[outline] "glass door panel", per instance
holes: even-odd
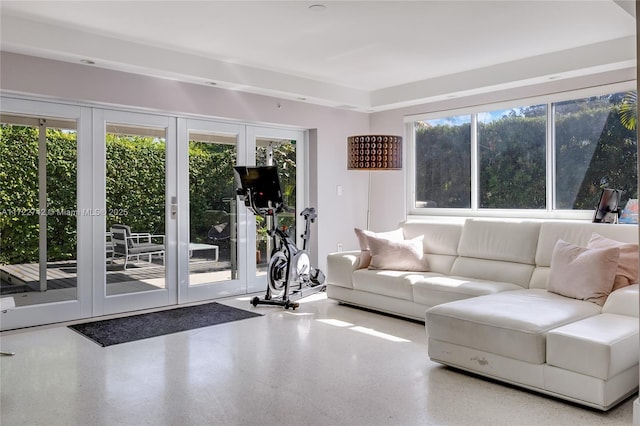
[[[2,114],[0,133],[0,220],[0,297],[13,297],[17,307],[73,300],[77,299],[77,145],[76,121]]]
[[[237,142],[234,136],[207,134],[190,131],[189,136],[189,255],[189,285],[193,286],[237,279],[238,275],[237,226],[236,203],[233,168],[237,160]]]
[[[95,219],[94,240],[104,248],[103,255],[95,258],[95,262],[103,263],[102,279],[94,299],[95,314],[105,314],[149,308],[177,303],[176,282],[168,279],[175,267],[176,237],[176,213],[170,213],[177,203],[175,193],[175,167],[170,167],[175,161],[175,138],[169,135],[175,134],[175,121],[168,117],[104,110],[94,112],[94,127],[103,131],[102,137],[105,161],[101,164],[103,168],[104,207],[98,207],[94,213]]]
[[[286,231],[289,236],[296,240],[296,154],[296,141],[287,139],[265,138],[256,138],[256,166],[276,165],[284,203],[283,211],[278,214],[278,225]],[[256,274],[260,276],[265,275],[272,250],[272,241],[267,232],[272,226],[270,217],[266,218],[256,217]]]
[[[234,172],[234,168],[242,151],[239,140],[244,138],[244,126],[196,120],[179,120],[179,134],[178,155],[185,167],[179,174],[180,194],[188,194],[188,198],[179,199],[181,216],[188,215],[188,222],[180,221],[179,276],[179,301],[185,302],[209,299],[244,293],[246,288],[241,282],[244,255],[239,249],[240,235],[244,235],[243,220],[246,215],[238,211]]]
[[[107,253],[106,276],[106,296],[119,294],[149,291],[164,289],[166,280],[165,255],[165,182],[166,148],[165,129],[154,129],[107,123],[106,146],[106,179],[105,242]]]

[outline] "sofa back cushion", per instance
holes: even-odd
[[[530,221],[517,221],[474,219],[468,219],[465,223],[460,240],[458,251],[460,256],[528,264],[534,264],[537,244],[540,227],[540,222]]]
[[[535,257],[536,269],[532,275],[529,287],[546,289],[547,285],[552,256],[555,245],[558,240],[562,240],[583,247],[587,247],[594,233],[598,234],[607,238],[627,243],[638,243],[638,229],[637,225],[627,224],[610,224],[570,221],[546,221],[541,224],[537,250]]]
[[[425,256],[429,266],[430,271],[448,275],[457,256],[457,252],[461,233],[463,226],[463,222],[457,223],[430,222],[422,220],[408,220],[401,224],[405,239],[413,239],[420,236],[424,236],[423,241],[423,245]]]
[[[526,288],[529,283],[534,267],[536,248],[540,226],[540,222],[532,221],[508,221],[502,220],[468,219],[465,223],[461,236],[458,250],[459,256],[452,268],[451,275],[503,282],[510,282]]]

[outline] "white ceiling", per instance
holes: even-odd
[[[376,111],[433,100],[537,82],[635,66],[635,13],[633,1],[596,0],[548,1],[513,0],[491,1],[106,1],[2,1],[0,5],[0,40],[2,50],[73,62],[88,59],[96,66],[205,84],[214,83],[220,87],[366,111]]]

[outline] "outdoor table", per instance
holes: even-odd
[[[197,251],[214,250],[214,261],[218,261],[219,255],[219,247],[215,245],[206,244],[198,243],[190,243],[189,246],[189,257],[192,257],[194,252]]]

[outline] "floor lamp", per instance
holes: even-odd
[[[367,231],[369,228],[370,223],[371,177],[371,171],[390,170],[402,170],[402,137],[398,136],[384,135],[360,135],[358,136],[352,136],[347,138],[348,146],[348,170],[363,170],[369,172],[369,176],[367,196]]]

